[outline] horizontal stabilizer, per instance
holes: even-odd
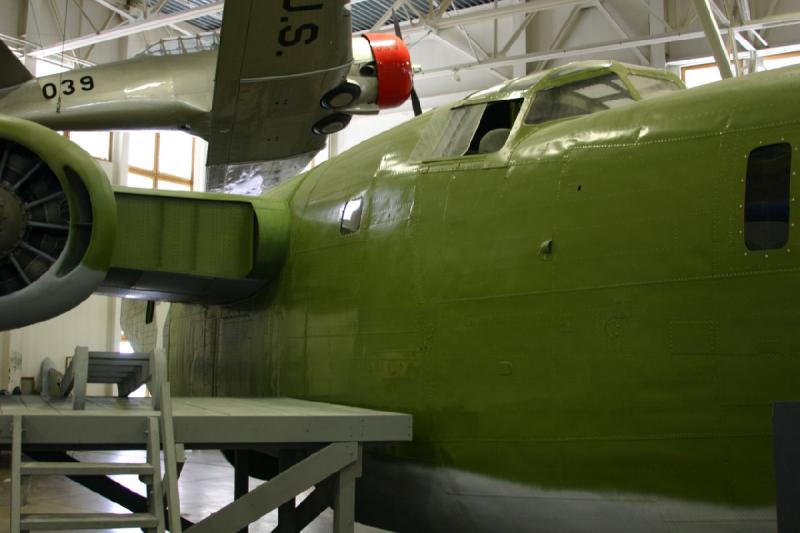
[[[0,89],[3,89],[19,85],[33,78],[33,76],[25,67],[11,50],[7,46],[7,45],[0,40]]]

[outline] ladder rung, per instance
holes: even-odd
[[[154,515],[145,513],[130,514],[95,513],[89,514],[68,513],[64,514],[24,514],[19,528],[23,531],[30,530],[64,530],[87,529],[130,528],[154,528],[158,526],[158,520]]]
[[[77,476],[108,475],[153,475],[153,466],[147,463],[104,463],[82,462],[22,462],[21,467],[21,475],[54,475]]]

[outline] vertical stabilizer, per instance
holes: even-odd
[[[20,61],[2,41],[0,41],[0,89],[12,87],[23,83],[33,78],[33,76]]]

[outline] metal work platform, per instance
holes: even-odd
[[[298,533],[329,505],[334,508],[334,532],[339,533],[352,532],[354,519],[354,487],[361,468],[361,449],[363,444],[408,441],[412,439],[412,419],[409,415],[287,398],[171,398],[170,433],[179,449],[200,449],[254,450],[274,458],[280,465],[274,478],[247,493],[247,472],[240,472],[237,463],[236,500],[198,523],[192,524],[183,519],[183,530],[194,533],[234,531],[246,531],[249,524],[275,509],[279,509],[279,526],[275,529],[281,533]],[[14,427],[21,438],[22,454],[37,457],[39,461],[53,461],[40,454],[78,450],[147,449],[149,436],[147,422],[163,416],[148,398],[86,397],[84,410],[75,410],[71,399],[62,397],[50,399],[38,396],[0,396],[0,449],[12,449]],[[141,513],[147,504],[108,496],[114,490],[92,488],[135,513]],[[295,508],[295,496],[313,487],[315,492]],[[103,483],[115,483],[100,475]],[[173,523],[170,531],[181,530]]]
[[[411,416],[338,405],[287,398],[232,398],[204,397],[188,398],[174,397],[171,402],[176,441],[188,448],[207,448],[261,446],[271,444],[317,444],[335,442],[380,442],[407,441],[411,439]],[[121,449],[143,448],[146,443],[144,433],[126,417],[159,416],[158,412],[152,410],[150,399],[134,398],[87,397],[84,411],[74,411],[71,399],[46,399],[39,396],[0,396],[0,446],[11,446],[11,418],[15,415],[25,416],[25,447],[56,445],[73,450],[112,445]]]

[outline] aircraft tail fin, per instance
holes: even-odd
[[[20,61],[11,51],[6,44],[0,41],[0,89],[12,87],[23,83],[33,78],[33,76]]]

